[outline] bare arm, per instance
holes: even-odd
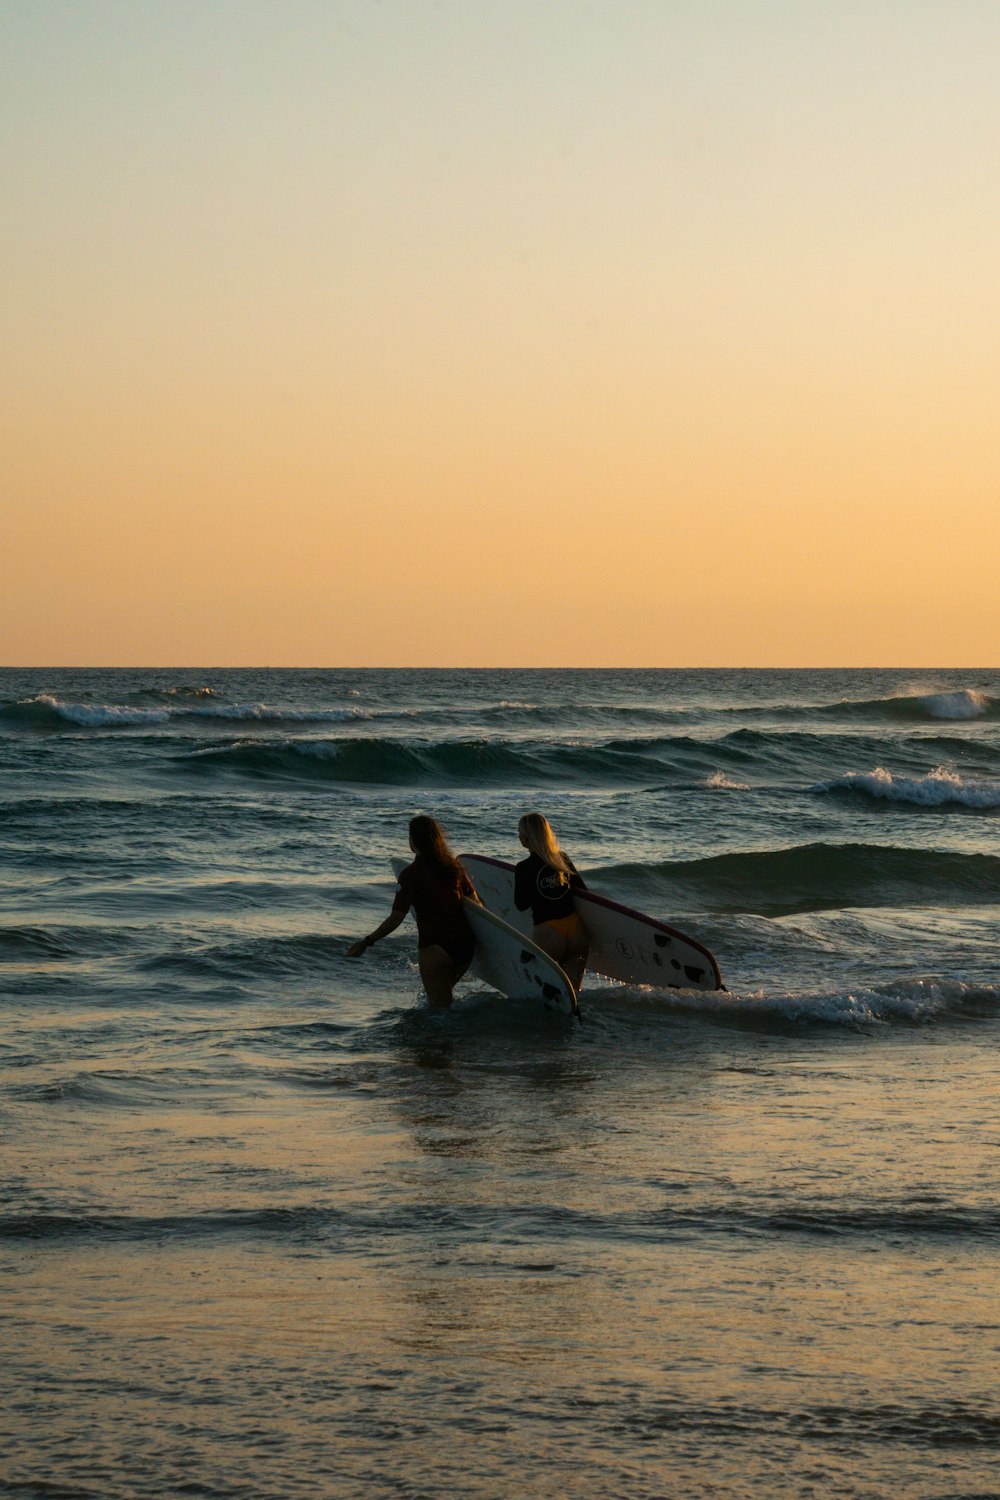
[[[393,931],[404,921],[407,914],[405,911],[398,911],[394,909],[384,921],[372,933],[356,942],[347,951],[347,956],[354,957],[360,957],[368,948]]]

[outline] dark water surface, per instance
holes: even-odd
[[[0,671],[0,1494],[24,1498],[543,1496],[1000,1496],[1000,672],[810,672],[26,671]],[[452,1013],[432,1016],[421,1000],[410,924],[355,963],[343,948],[386,914],[411,813],[440,816],[456,848],[516,859],[518,815],[542,809],[594,887],[683,927],[717,953],[729,991],[709,996],[586,983],[579,1026],[467,983]]]

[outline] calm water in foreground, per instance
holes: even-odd
[[[230,672],[0,671],[0,1495],[44,1498],[271,1497],[844,1496],[1000,1496],[1000,672]],[[439,815],[457,849],[517,858],[516,817],[542,809],[594,887],[684,928],[716,952],[729,992],[708,996],[585,984],[580,1025],[466,983],[452,1013],[431,1016],[420,997],[411,924],[356,963],[343,950],[387,911],[411,813]]]

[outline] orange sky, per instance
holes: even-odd
[[[1000,636],[1000,454],[995,396],[999,387],[1000,8],[988,1],[554,0],[344,0],[209,0],[182,6],[158,0],[36,0],[7,10],[1,110],[9,175],[2,275],[4,533],[11,541],[0,613],[0,660],[6,664],[373,665],[990,665]]]

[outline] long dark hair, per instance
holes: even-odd
[[[438,878],[459,890],[464,888],[468,879],[461,865],[448,846],[443,831],[437,821],[429,816],[421,814],[410,820],[409,835],[413,848]]]

